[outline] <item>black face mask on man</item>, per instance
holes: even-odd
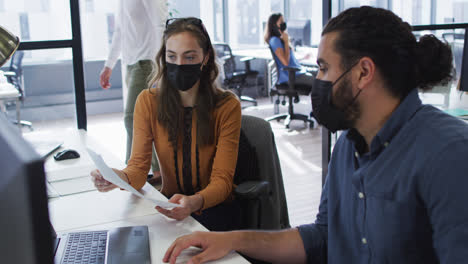
[[[330,81],[326,81],[318,79],[315,79],[313,83],[311,97],[314,118],[322,125],[324,126],[333,133],[339,130],[349,129],[352,125],[351,120],[348,119],[345,111],[351,106],[353,105],[362,90],[359,90],[356,96],[352,99],[350,103],[342,109],[336,108],[332,103],[333,86],[338,83],[339,80],[353,68],[357,64],[351,65],[351,67],[338,77],[338,79],[333,83]]]
[[[186,91],[193,87],[194,84],[200,79],[201,73],[201,69],[202,65],[201,63],[197,64],[185,64],[179,65],[166,62],[167,72],[167,78],[172,87],[176,88],[181,91]]]

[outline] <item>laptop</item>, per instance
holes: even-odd
[[[151,264],[148,228],[147,226],[130,226],[128,227],[121,227],[108,230],[96,231],[71,232],[57,235],[52,227],[52,234],[54,242],[54,264],[61,264],[77,263],[110,264]]]

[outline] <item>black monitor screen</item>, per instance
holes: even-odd
[[[1,231],[0,240],[0,253],[1,263],[29,263],[34,264],[53,263],[52,242],[51,230],[49,222],[48,205],[45,182],[45,175],[43,161],[28,143],[22,137],[16,126],[12,125],[4,116],[0,114],[0,198],[0,227]]]
[[[311,44],[311,21],[309,20],[288,20],[287,23],[287,31],[289,35],[289,37],[291,41],[294,46],[310,46]]]
[[[460,76],[460,83],[459,89],[462,91],[468,92],[468,39],[467,41],[468,36],[465,31],[464,37],[463,48],[461,53],[462,55],[461,63]],[[457,55],[457,48],[455,45],[455,50],[453,50],[456,59]]]

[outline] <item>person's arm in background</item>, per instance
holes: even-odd
[[[272,45],[275,54],[284,66],[288,66],[289,64],[290,56],[289,37],[288,33],[285,31],[286,32],[282,32],[281,37],[280,37],[284,45],[284,48],[279,44]],[[281,42],[279,38],[274,39],[275,43],[277,41]]]
[[[115,27],[112,40],[110,47],[108,56],[104,66],[100,74],[100,84],[103,89],[107,89],[111,87],[110,78],[112,74],[112,70],[114,67],[120,55],[121,51],[121,27],[122,11],[123,7],[121,1],[119,3],[118,12],[115,19]]]

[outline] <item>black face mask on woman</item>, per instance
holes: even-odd
[[[286,22],[282,22],[284,23],[280,23],[280,25],[279,29],[283,32],[286,30],[287,26]]]
[[[185,64],[179,65],[166,62],[167,72],[167,78],[170,84],[175,88],[181,91],[186,91],[193,87],[194,84],[200,79],[201,73],[201,69],[202,65],[201,63],[197,64]]]
[[[362,90],[360,90],[347,106],[342,109],[336,108],[332,103],[332,96],[333,86],[357,64],[355,64],[347,70],[333,83],[330,81],[326,81],[318,79],[315,79],[313,83],[311,97],[314,118],[322,125],[324,126],[333,133],[339,130],[343,130],[351,128],[351,121],[349,121],[345,112],[351,105],[353,105]]]

